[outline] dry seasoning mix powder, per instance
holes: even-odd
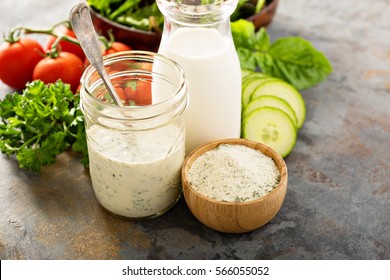
[[[273,159],[256,150],[243,145],[222,144],[215,148],[205,153],[196,159],[191,166],[188,176],[190,185],[200,193],[210,198],[220,201],[233,202],[243,202],[257,199],[267,194],[276,187],[280,180],[280,173]]]

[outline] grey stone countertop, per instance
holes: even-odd
[[[335,1],[281,0],[276,16],[269,29],[272,39],[292,35],[301,36],[309,40],[330,59],[335,71],[321,84],[302,92],[307,108],[307,120],[299,133],[297,143],[292,153],[285,159],[289,170],[289,184],[284,204],[275,218],[265,226],[250,233],[234,235],[216,232],[204,226],[191,214],[182,198],[174,208],[158,219],[141,222],[131,222],[114,218],[102,209],[95,198],[88,174],[80,164],[77,155],[62,153],[55,165],[44,169],[38,175],[19,169],[15,161],[0,154],[0,259],[390,259],[390,19],[390,6],[387,0]],[[67,17],[71,7],[77,0],[27,0],[23,1],[0,1],[0,27],[2,34],[14,26],[47,27]],[[10,90],[6,85],[0,84],[1,98]]]

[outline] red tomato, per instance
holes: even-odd
[[[126,101],[126,97],[124,92],[122,78],[111,78],[111,81],[119,97],[124,101]]]
[[[139,80],[137,81],[133,81],[127,82],[124,88],[124,92],[126,96],[127,102],[131,105],[143,106],[152,104],[151,83],[151,81],[147,80]]]
[[[125,44],[120,42],[113,42],[109,48],[103,51],[103,56],[106,55],[122,51],[125,51],[132,50],[132,48]]]
[[[60,51],[64,51],[72,53],[78,56],[81,60],[85,60],[85,56],[84,52],[80,46],[74,43],[63,40],[61,40],[59,44],[60,46]],[[63,34],[69,37],[73,38],[77,38],[74,32],[70,29],[64,26],[61,26],[63,27],[59,30],[59,34]],[[52,36],[50,35],[47,40],[45,48],[47,51],[51,49],[52,45],[58,37]]]
[[[126,100],[126,96],[123,88],[119,86],[114,86],[117,93],[120,98],[120,99],[125,100]]]
[[[44,58],[44,52],[42,47],[36,40],[27,37],[18,39],[15,43],[4,42],[0,47],[0,79],[7,85],[16,89],[24,89],[27,82],[32,81],[32,74],[37,63]]]
[[[82,88],[81,84],[79,84],[75,92],[76,93],[78,93],[79,94],[81,90],[81,86]]]
[[[102,51],[102,55],[104,56],[110,54],[116,53],[116,52],[132,50],[132,48],[125,44],[120,42],[112,42],[111,46],[107,49]],[[87,58],[85,60],[85,67],[89,66],[90,63],[89,62]],[[114,67],[116,71],[116,69],[118,67]],[[125,64],[126,66],[127,68],[127,64]],[[118,70],[120,70],[119,68]]]
[[[84,70],[84,66],[83,62],[79,57],[72,53],[66,52],[60,52],[59,56],[55,58],[47,57],[40,61],[36,66],[33,73],[33,79],[39,79],[46,83],[53,83],[60,79],[65,83],[71,84],[71,90],[75,93],[80,83],[80,79],[82,75]]]

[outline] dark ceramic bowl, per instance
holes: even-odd
[[[137,50],[144,50],[157,52],[161,38],[161,33],[155,32],[151,32],[140,30],[114,22],[104,17],[97,12],[90,8],[91,17],[96,31],[103,36],[108,37],[108,31],[111,30],[116,40],[124,43]],[[256,30],[262,27],[268,26],[271,22],[276,12],[279,0],[272,0],[269,4],[262,9],[259,13],[248,17],[246,19],[253,22]],[[256,4],[257,0],[250,0]]]
[[[276,12],[279,1],[280,0],[273,0],[267,5],[258,13],[248,17],[247,19],[248,21],[252,21],[255,26],[256,31],[262,27],[266,27],[271,23]],[[250,0],[255,3],[258,1],[256,0]]]
[[[90,8],[91,17],[96,31],[100,34],[108,38],[108,31],[111,30],[114,37],[116,41],[123,42],[131,47],[136,50],[143,50],[157,52],[160,43],[161,37],[161,33],[144,31],[134,28],[129,27],[112,21],[104,17],[97,12]]]

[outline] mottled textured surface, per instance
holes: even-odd
[[[251,233],[236,235],[221,234],[202,226],[191,214],[182,200],[170,211],[158,219],[144,222],[131,222],[116,219],[105,212],[95,200],[88,174],[79,163],[77,156],[70,154],[61,154],[56,165],[45,169],[39,176],[20,170],[14,161],[0,155],[0,259],[390,259],[390,19],[390,6],[387,0],[334,1],[282,0],[269,31],[273,39],[283,36],[299,35],[309,40],[329,57],[334,67],[334,72],[324,83],[303,92],[307,107],[307,120],[299,133],[297,145],[286,161],[289,171],[289,184],[285,201],[280,212],[269,224]],[[37,27],[45,27],[67,17],[70,8],[75,1],[46,0],[26,0],[17,2],[0,1],[0,32],[21,24]],[[10,89],[0,84],[1,97]]]

